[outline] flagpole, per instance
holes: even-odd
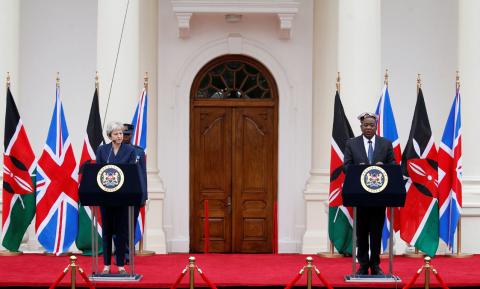
[[[447,254],[447,256],[457,258],[463,258],[472,257],[473,255],[474,254],[464,253],[461,252],[462,238],[462,233],[461,224],[462,216],[460,213],[459,219],[457,225],[457,252],[455,253],[452,252],[452,254]],[[455,90],[457,95],[458,94],[460,89],[459,71],[457,69],[456,74]]]
[[[1,250],[0,252],[0,256],[16,256],[21,255],[24,253],[20,251],[16,252],[7,250]],[[6,81],[6,94],[8,94],[8,91],[10,87],[10,74],[11,73],[7,72]],[[2,237],[2,241],[3,243],[3,239]],[[3,192],[2,193],[3,195]]]
[[[146,250],[144,248],[144,239],[146,235],[146,210],[145,208],[145,212],[144,225],[143,223],[144,229],[144,233],[143,231],[142,237],[139,242],[139,250],[134,254],[141,256],[145,256],[154,255],[155,253],[154,251]],[[145,95],[148,95],[148,82],[149,78],[148,76],[148,72],[145,72],[144,79],[144,83]]]
[[[322,257],[329,258],[338,258],[343,257],[343,255],[338,253],[335,253],[335,249],[332,241],[329,238],[329,251],[327,252],[319,252],[318,255]],[[336,85],[336,89],[339,94],[340,92],[340,72],[337,72]]]
[[[394,251],[393,250],[392,236],[389,237],[388,253],[385,252],[380,254],[380,257],[383,259],[389,258],[390,260],[390,252]],[[388,69],[385,69],[384,80],[384,86],[388,88],[388,81],[389,77],[388,73]],[[390,222],[390,231],[392,230],[393,226],[392,222]],[[391,208],[389,207],[390,208],[386,208],[386,213],[390,211]],[[392,243],[392,248],[390,248],[390,243]],[[382,92],[383,95],[386,92]],[[392,210],[391,214],[391,216],[393,212]],[[390,270],[390,274],[391,272],[393,270]]]

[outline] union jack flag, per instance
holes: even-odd
[[[384,137],[391,141],[393,146],[395,160],[399,165],[401,161],[401,151],[399,139],[397,131],[395,119],[391,105],[388,88],[388,85],[385,85],[376,109],[376,115],[378,116],[377,125],[377,135]],[[390,230],[391,226],[390,221],[390,211],[388,207],[382,233],[382,251],[386,251],[388,247],[388,241],[390,237]],[[394,211],[394,232],[398,231],[400,227],[399,215],[400,211],[397,207]]]
[[[136,108],[132,123],[134,127],[131,141],[133,145],[141,147],[146,154],[147,142],[147,124],[148,102],[148,97],[147,90],[148,89],[144,88],[141,95],[139,102]],[[139,242],[142,238],[144,230],[145,218],[145,207],[141,207],[136,226],[135,231],[135,244]]]
[[[440,213],[439,226],[440,238],[447,244],[449,248],[453,250],[454,242],[454,237],[461,211],[462,205],[462,156],[461,117],[461,101],[459,89],[458,88],[450,111],[441,142],[438,155],[438,174],[439,188],[438,186]]]
[[[77,184],[78,171],[74,155],[69,136],[68,130],[60,97],[59,85],[57,83],[55,105],[50,125],[46,142],[42,153],[38,161],[36,185],[36,199],[37,207],[35,228],[38,241],[49,252],[59,255],[68,250],[75,240],[77,232],[78,220],[78,182]]]

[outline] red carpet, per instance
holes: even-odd
[[[216,285],[220,287],[283,287],[295,277],[301,267],[305,265],[305,255],[291,254],[270,255],[262,254],[257,255],[219,254],[200,255],[194,255],[197,259],[196,264],[203,270],[205,275]],[[64,257],[45,256],[38,254],[25,254],[20,256],[10,257],[0,257],[0,286],[35,287],[49,287],[68,264],[70,258]],[[96,287],[151,288],[166,288],[170,287],[188,262],[189,254],[169,254],[136,258],[136,272],[144,275],[140,282],[108,283],[95,283]],[[408,282],[423,263],[423,259],[415,259],[396,256],[394,265],[395,273],[401,277],[402,281],[398,284],[379,284],[347,283],[343,281],[344,275],[351,273],[351,258],[330,259],[314,256],[314,263],[331,285],[337,288],[344,287],[400,288]],[[449,287],[469,287],[480,288],[480,273],[477,268],[480,263],[480,254],[473,257],[461,259],[441,257],[437,257],[431,262]],[[91,273],[91,257],[78,256],[80,265],[87,273]],[[196,287],[205,287],[206,283],[196,274]],[[69,273],[59,285],[68,287],[70,280]],[[423,284],[423,274],[417,281],[413,287],[420,288]],[[179,287],[188,287],[188,273]],[[439,288],[439,283],[432,277],[431,288]],[[77,286],[86,287],[84,283],[77,274]],[[307,284],[305,275],[296,285],[299,286]],[[386,273],[388,265],[387,260],[382,260],[382,267]],[[320,282],[314,274],[314,286],[320,286]]]

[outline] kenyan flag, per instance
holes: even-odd
[[[35,193],[34,180],[31,175],[33,174],[35,156],[31,147],[25,130],[9,87],[7,86],[6,106],[4,140],[3,186],[2,195],[3,200],[2,217],[2,245],[10,251],[17,252],[23,237],[35,214]]]
[[[415,110],[410,133],[402,158],[402,169],[404,177],[407,194],[405,205],[401,210],[400,219],[401,226],[400,235],[403,240],[430,256],[434,256],[436,252],[439,242],[439,223],[438,190],[437,152],[432,134],[421,88],[419,88]]]
[[[329,211],[329,236],[331,241],[338,252],[342,254],[352,254],[352,223],[353,225],[352,208],[343,207],[342,193],[342,189],[345,176],[343,169],[343,154],[347,140],[353,137],[354,135],[344,111],[340,98],[338,90],[335,95],[334,114],[331,148],[330,173]]]
[[[87,163],[95,162],[96,157],[95,154],[98,147],[104,142],[99,111],[98,91],[98,87],[96,87],[88,120],[86,138],[85,136],[81,157],[79,171],[79,180],[81,180],[81,175],[83,171],[83,166]],[[78,233],[75,242],[78,249],[82,251],[84,255],[91,255],[92,251],[92,239],[91,235],[92,211],[95,207],[83,206],[79,205],[79,216]],[[102,253],[102,238],[101,240],[102,232],[100,212],[99,207],[96,207],[97,211],[98,225],[98,243],[99,253]]]

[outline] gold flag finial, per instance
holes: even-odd
[[[460,87],[460,83],[459,72],[457,69],[456,74],[456,90],[459,90]]]
[[[99,75],[98,71],[96,71],[95,80],[95,88],[98,89],[99,85]]]
[[[145,72],[144,79],[144,88],[148,88],[148,72]]]
[[[336,84],[336,88],[339,93],[340,91],[340,72],[337,72]]]
[[[11,87],[10,86],[10,74],[11,73],[7,72],[6,81],[7,88]]]
[[[422,82],[421,84],[421,79],[420,74],[417,74],[417,92],[418,94],[418,90],[421,88]]]
[[[384,83],[387,87],[388,85],[388,80],[389,76],[388,73],[388,69],[385,69],[384,79]]]
[[[60,81],[59,72],[57,72],[56,83],[57,89],[60,85]]]

